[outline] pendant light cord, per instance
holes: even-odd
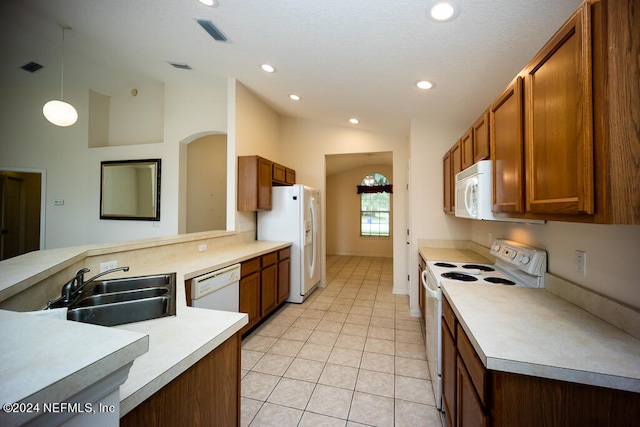
[[[64,37],[65,29],[66,28],[62,27],[62,53],[61,58],[62,56],[61,75],[61,101],[65,100],[64,99],[64,43],[65,45]]]

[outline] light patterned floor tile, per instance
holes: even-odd
[[[310,336],[307,341],[309,343],[328,345],[332,346],[335,344],[338,337],[338,332],[330,332],[319,330],[315,330]]]
[[[366,337],[368,329],[368,325],[363,325],[351,323],[345,323],[341,331],[341,334],[359,336]]]
[[[296,409],[273,404],[267,402],[262,407],[250,425],[250,427],[273,427],[296,426],[301,419],[303,411]]]
[[[394,375],[389,373],[377,372],[360,369],[356,385],[356,391],[394,398]]]
[[[315,389],[307,406],[306,410],[317,413],[346,420],[350,409],[353,392],[349,390],[318,384]]]
[[[258,361],[252,369],[252,371],[273,375],[282,376],[288,368],[293,360],[293,357],[280,355],[276,354],[267,353]]]
[[[276,354],[295,357],[305,343],[301,341],[290,340],[284,339],[280,339],[274,343],[269,350],[268,353]]]
[[[308,402],[315,387],[314,383],[292,379],[282,378],[268,398],[267,402],[304,410]]]
[[[312,382],[317,382],[326,363],[317,361],[295,358],[284,375],[284,377],[302,380]]]
[[[358,375],[358,368],[327,363],[318,382],[318,383],[330,386],[352,390],[354,390]]]
[[[331,417],[311,412],[305,412],[303,415],[298,427],[345,427],[346,423],[346,420]]]
[[[400,376],[396,375],[395,380],[395,397],[398,399],[435,406],[435,400],[431,381],[415,378]]]
[[[396,356],[395,361],[395,374],[403,376],[430,380],[429,374],[428,365],[426,360],[422,360],[402,357]]]
[[[372,371],[382,372],[389,373],[393,374],[395,372],[394,365],[394,356],[378,353],[364,352],[361,363],[360,368]]]
[[[246,340],[242,344],[242,349],[257,351],[262,352],[267,352],[270,347],[278,340],[272,337],[266,337],[258,335],[252,335]]]
[[[241,354],[241,365],[243,370],[248,370],[252,369],[259,360],[264,356],[265,352],[260,352],[244,349],[242,349]]]
[[[395,427],[441,427],[441,420],[439,411],[433,406],[399,400],[396,399],[395,404]]]
[[[391,427],[394,425],[394,399],[360,392],[355,392],[348,420],[372,426]]]
[[[328,363],[331,363],[345,366],[349,366],[359,368],[363,352],[358,350],[344,349],[345,348],[334,347],[332,351],[328,360]]]
[[[255,372],[250,372],[241,380],[241,396],[244,397],[256,400],[265,401],[269,395],[273,390],[281,377]]]
[[[242,397],[241,400],[241,427],[247,427],[253,420],[255,416],[258,412],[264,403],[264,402],[246,398]]]
[[[365,344],[365,351],[370,352],[386,354],[391,355],[395,355],[395,345],[394,341],[389,340],[385,340],[374,338],[368,337]]]
[[[309,343],[306,343],[298,354],[299,359],[300,358],[318,361],[322,362],[326,362],[334,347],[325,345]]]
[[[366,340],[366,336],[349,335],[341,333],[338,337],[335,343],[335,347],[337,347],[349,349],[363,351]]]

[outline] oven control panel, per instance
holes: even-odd
[[[533,247],[509,240],[501,239],[495,239],[489,252],[499,260],[529,274],[539,276],[543,275],[546,271],[546,259],[547,255],[545,250]]]

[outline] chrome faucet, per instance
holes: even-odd
[[[118,271],[128,271],[129,267],[127,266],[123,267],[119,267],[102,272],[85,281],[83,275],[91,270],[84,268],[78,270],[73,278],[63,285],[61,292],[61,297],[47,303],[47,309],[68,306],[82,291],[85,286],[91,283],[100,277]]]

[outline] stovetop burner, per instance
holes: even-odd
[[[461,268],[470,269],[477,269],[486,272],[496,271],[495,270],[494,268],[487,265],[475,264],[466,264],[461,266],[463,267]]]
[[[515,285],[517,284],[513,281],[508,279],[497,277],[487,277],[483,279],[488,282],[496,284],[509,285]]]
[[[440,267],[451,268],[455,268],[456,266],[456,265],[448,263],[442,262],[437,262],[433,265]]]
[[[445,278],[450,279],[458,280],[467,282],[478,281],[477,277],[476,277],[466,274],[459,272],[445,272],[447,273],[442,273],[441,276]]]

